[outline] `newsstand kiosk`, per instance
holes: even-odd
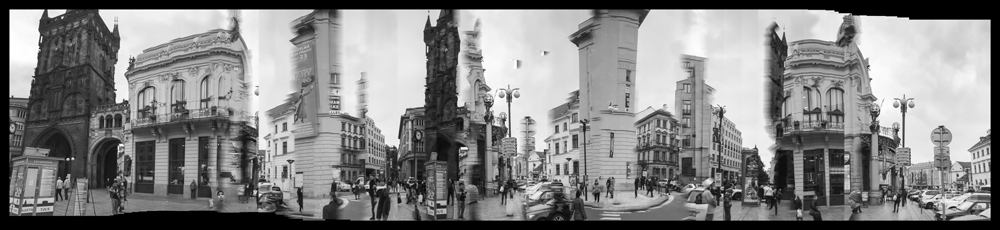
[[[9,210],[10,216],[52,216],[54,212],[56,174],[58,163],[63,159],[53,157],[30,155],[26,154],[22,156],[14,158],[12,162],[13,168],[13,173],[10,182],[9,204],[10,204]]]

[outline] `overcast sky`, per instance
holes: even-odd
[[[887,126],[902,120],[898,110],[891,107],[893,97],[915,97],[916,108],[909,110],[907,122],[908,146],[913,148],[913,163],[931,161],[933,147],[928,135],[937,125],[945,125],[955,134],[951,146],[953,160],[968,161],[972,158],[967,151],[990,127],[990,21],[918,21],[889,17],[862,17],[860,49],[870,61],[874,95],[885,102],[881,119]],[[638,110],[665,105],[673,112],[675,83],[685,77],[680,68],[679,54],[688,54],[707,58],[707,82],[717,90],[714,104],[727,106],[729,117],[743,133],[743,147],[758,147],[765,163],[774,155],[766,150],[773,142],[764,130],[764,79],[765,29],[772,22],[779,23],[790,42],[805,39],[834,40],[844,14],[827,11],[679,11],[653,10],[640,27],[636,77]],[[521,98],[514,99],[511,112],[518,120],[528,115],[538,120],[537,149],[543,150],[542,140],[553,131],[546,114],[549,110],[564,103],[569,93],[579,88],[576,80],[579,75],[577,48],[567,39],[591,14],[585,10],[534,11],[459,11],[460,31],[472,30],[475,19],[482,19],[481,48],[484,54],[486,83],[493,89],[510,87],[520,88]],[[344,110],[357,116],[356,80],[366,71],[369,80],[370,114],[384,135],[388,145],[398,145],[398,122],[406,108],[423,106],[425,75],[423,25],[429,14],[435,26],[438,10],[406,10],[402,11],[343,11]],[[260,108],[265,111],[282,103],[291,91],[291,21],[310,12],[306,10],[244,12],[244,35],[253,50],[253,72],[261,88]],[[110,27],[119,15],[122,43],[116,76],[120,101],[127,89],[123,75],[128,56],[175,38],[227,26],[225,11],[100,11]],[[10,79],[12,95],[27,96],[31,73],[36,61],[37,20],[42,11],[11,11]],[[459,70],[460,104],[468,100],[465,70]],[[497,112],[507,111],[505,100],[498,99],[493,108]],[[513,69],[513,59],[524,60],[521,69]],[[271,125],[261,124],[261,135],[269,134]],[[541,56],[539,50],[550,51],[549,55]],[[62,11],[50,11],[50,15],[58,15]]]
[[[118,18],[119,32],[121,37],[118,61],[115,65],[115,75],[116,103],[128,99],[128,82],[124,75],[128,66],[129,57],[137,56],[145,49],[169,42],[171,40],[216,29],[229,29],[231,25],[227,10],[100,10],[99,13],[109,30],[113,30],[116,16]],[[33,73],[37,63],[38,41],[39,36],[38,27],[43,10],[10,10],[9,44],[9,69],[10,94],[16,97],[28,97]],[[243,11],[241,26],[244,40],[251,51],[251,56],[255,56],[259,41],[258,37],[260,33],[257,29],[260,23],[256,11]],[[256,85],[257,80],[258,58],[252,58],[250,66],[250,83]],[[54,10],[50,9],[48,13],[49,17],[55,17],[64,14],[65,10]],[[256,96],[252,95],[253,88],[251,88],[251,111],[256,111]]]

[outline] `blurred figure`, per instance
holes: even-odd
[[[303,208],[303,196],[302,187],[298,187],[297,190],[296,194],[297,196],[297,203],[299,207],[299,212],[302,212]]]
[[[731,188],[727,188],[724,194],[723,200],[724,216],[724,220],[727,221],[731,221],[731,209],[732,205],[731,203],[734,190]]]
[[[582,198],[581,200],[581,195],[583,194],[583,190],[577,190],[575,196],[575,198],[572,202],[572,216],[573,220],[580,221],[585,221],[588,219],[587,218],[584,207],[584,202]]]
[[[458,219],[463,220],[465,211],[466,203],[465,204],[467,193],[468,195],[467,189],[465,189],[465,185],[463,180],[458,182],[458,187],[457,187],[459,190],[457,195],[458,213]]]
[[[325,220],[335,220],[338,218],[339,214],[339,207],[341,206],[341,202],[339,198],[336,196],[331,196],[331,200],[328,204],[323,207],[322,214],[322,218]],[[330,193],[335,193],[336,190],[334,190]]]
[[[215,205],[215,209],[220,212],[224,211],[224,206],[225,196],[223,191],[221,190],[220,189],[217,193],[216,201],[217,205]]]
[[[63,185],[64,181],[62,178],[59,178],[54,185],[56,193],[55,194],[55,201],[59,201],[62,196],[63,198],[61,199],[66,200],[67,197],[63,197],[62,190]]]
[[[615,178],[611,177],[607,180],[606,184],[607,182],[606,188],[607,192],[605,198],[610,197],[612,200],[614,197],[614,179]]]
[[[818,201],[819,201],[821,197],[817,194],[816,199],[813,199],[810,209],[810,215],[813,217],[814,221],[822,221],[822,216],[820,211],[818,208]],[[853,219],[854,218],[852,214],[852,221]]]
[[[702,193],[703,203],[707,204],[706,217],[705,221],[712,221],[714,218],[714,211],[716,207],[719,203],[717,197],[711,193],[713,187],[714,181],[713,179],[709,179],[702,183],[706,189]]]
[[[800,197],[801,196],[796,195],[793,201],[793,206],[797,213],[796,214],[796,221],[802,221],[803,219],[803,215],[802,211],[803,207],[803,202]]]
[[[380,180],[377,185],[376,190],[376,194],[378,198],[378,202],[377,203],[378,207],[377,219],[384,221],[388,220],[390,208],[391,201],[389,195],[389,189],[385,181]]]
[[[191,199],[196,199],[197,187],[196,182],[192,180],[191,184],[188,186],[190,186],[189,190],[190,188],[191,195]],[[259,200],[258,201],[259,203]]]
[[[376,211],[377,204],[376,201],[377,197],[375,193],[377,179],[369,179],[368,182],[368,187],[367,191],[370,198],[370,204],[372,215],[373,216],[369,219],[371,220],[375,220],[377,216]]]
[[[595,181],[594,184],[594,189],[592,190],[593,196],[594,194],[595,203],[600,203],[600,197],[602,192],[602,188],[599,183]]]

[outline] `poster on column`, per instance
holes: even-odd
[[[293,116],[293,132],[296,138],[312,137],[317,135],[318,111],[320,107],[317,86],[317,67],[315,44],[315,39],[297,44],[293,52],[294,72],[294,80],[293,84],[297,89],[295,95],[297,98],[294,100],[295,112]]]
[[[759,206],[760,199],[757,193],[757,188],[756,177],[745,177],[746,184],[743,190],[742,205],[745,206]]]

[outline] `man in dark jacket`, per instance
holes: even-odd
[[[641,176],[640,178],[639,176],[640,182],[640,188],[645,189],[645,187],[647,184],[647,178],[645,176]]]
[[[303,208],[303,196],[302,187],[298,187],[297,190],[296,194],[297,196],[297,203],[299,207],[299,212],[302,212]]]
[[[374,221],[376,217],[377,197],[375,193],[376,191],[376,179],[370,179],[368,185],[368,189],[367,191],[370,197],[370,204],[372,215],[373,216],[369,219]]]
[[[635,198],[637,198],[638,191],[640,190],[641,183],[641,179],[637,177],[634,181],[635,190],[634,195]]]
[[[814,200],[813,198],[812,204],[810,208],[810,215],[813,217],[814,221],[822,221],[822,217],[819,209],[818,208],[818,201],[821,197],[820,196],[816,196]],[[854,219],[852,214],[852,220]]]
[[[447,203],[448,205],[452,205],[452,201],[455,197],[455,193],[454,180],[449,178],[448,180],[447,187]]]

